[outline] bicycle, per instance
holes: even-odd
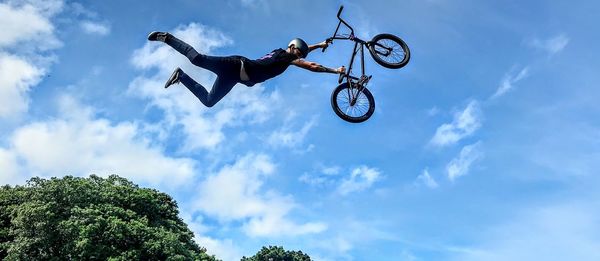
[[[327,38],[326,42],[333,43],[333,40],[349,40],[355,42],[353,52],[346,72],[339,75],[338,85],[332,93],[331,102],[334,112],[343,120],[353,123],[358,123],[363,122],[370,118],[374,112],[375,108],[375,101],[373,96],[366,86],[371,79],[372,75],[367,76],[365,72],[364,59],[364,48],[367,47],[374,60],[379,64],[387,68],[394,69],[398,69],[403,67],[410,61],[410,51],[406,43],[401,39],[394,35],[386,33],[376,35],[369,41],[365,41],[357,37],[354,33],[354,29],[340,16],[343,9],[343,4],[337,14],[339,22],[335,31],[332,37]],[[361,61],[361,77],[356,77],[351,75],[355,57],[360,50]],[[342,24],[350,29],[350,34],[338,35],[338,32]],[[323,48],[323,53],[327,48]],[[346,82],[342,83],[345,78]]]

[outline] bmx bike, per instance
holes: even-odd
[[[331,104],[335,113],[343,120],[353,123],[358,123],[363,122],[370,118],[374,112],[375,108],[375,101],[373,96],[366,86],[371,79],[372,75],[367,76],[365,72],[364,59],[364,50],[366,46],[374,60],[379,64],[387,68],[394,69],[398,69],[403,67],[409,62],[410,56],[410,51],[406,43],[401,39],[394,35],[386,33],[376,35],[369,41],[364,41],[356,36],[352,27],[340,16],[344,7],[341,5],[337,15],[339,22],[335,31],[332,37],[327,38],[327,42],[331,43],[335,40],[349,40],[354,42],[354,48],[346,72],[339,75],[338,85],[334,90],[331,97]],[[355,58],[360,51],[361,73],[359,77],[351,75]],[[337,34],[342,24],[351,30],[349,34]],[[323,48],[323,53],[327,48]]]

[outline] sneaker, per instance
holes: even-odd
[[[169,33],[165,32],[161,32],[155,31],[149,34],[147,38],[148,38],[149,41],[158,41],[165,42],[167,37],[168,37]]]
[[[174,84],[176,84],[180,82],[179,78],[181,74],[183,72],[179,67],[175,69],[175,70],[165,84],[164,88],[168,88],[170,86]]]

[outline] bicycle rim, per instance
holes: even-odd
[[[347,82],[338,86],[332,95],[332,105],[334,110],[339,117],[349,122],[357,123],[365,121],[373,114],[375,105],[374,104],[374,100],[372,95],[365,87],[361,92],[356,88],[349,88]],[[356,99],[354,103],[352,102],[353,98]]]
[[[395,41],[388,39],[381,39],[373,44],[373,48],[375,53],[380,59],[389,64],[400,64],[404,61],[407,54],[406,53],[400,44]]]

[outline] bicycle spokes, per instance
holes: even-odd
[[[347,115],[353,117],[358,117],[364,115],[369,111],[370,103],[366,95],[362,92],[357,89],[359,88],[347,88],[347,92],[340,92],[336,98],[337,99],[337,103],[340,109]]]
[[[389,63],[398,63],[402,62],[405,58],[406,54],[401,46],[395,42],[391,40],[387,39],[382,39],[373,44],[374,50],[382,59]]]

